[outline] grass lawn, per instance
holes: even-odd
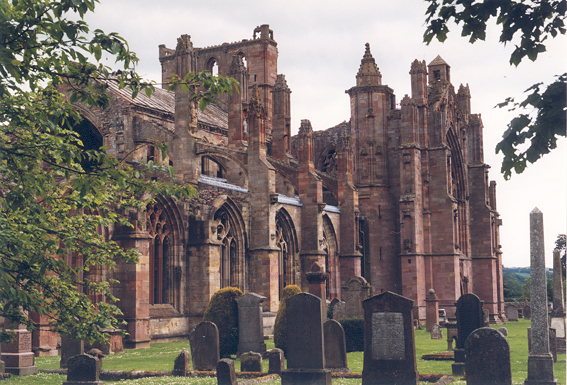
[[[109,356],[103,360],[103,368],[109,370],[158,370],[167,371],[173,369],[173,363],[175,358],[183,348],[190,350],[188,340],[166,343],[154,343],[149,349],[129,350],[122,354]],[[494,325],[495,329],[504,325],[508,329],[508,339],[511,351],[511,365],[514,384],[522,384],[527,376],[527,360],[528,356],[527,337],[527,329],[530,325],[530,321],[522,319],[518,322],[512,322],[502,325]],[[423,354],[442,352],[446,350],[447,344],[445,338],[441,340],[431,340],[429,334],[422,330],[415,330],[417,364],[419,373],[445,373],[450,374],[452,361],[426,361],[420,359]],[[162,384],[166,385],[183,384],[216,384],[216,378],[153,377],[144,379],[115,382],[105,382],[105,384],[138,385]],[[20,377],[16,376],[4,381],[2,385],[22,384],[29,385],[61,385],[67,376],[52,374],[41,373],[37,375]],[[348,360],[349,368],[354,372],[361,372],[363,368],[363,352],[358,352],[348,353]],[[566,355],[561,353],[555,366],[555,375],[560,383],[566,385]],[[36,365],[41,369],[54,369],[59,368],[59,357],[36,358]],[[361,379],[347,379],[333,378],[333,385],[349,385],[360,384]],[[263,364],[264,372],[268,371],[268,361],[264,359]],[[273,340],[268,340],[267,345],[268,350],[273,348]],[[235,365],[237,372],[240,368],[240,362],[236,360]],[[465,381],[456,381],[455,384],[465,384]],[[278,380],[268,384],[279,384]]]

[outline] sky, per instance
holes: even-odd
[[[481,114],[484,125],[484,161],[491,166],[489,177],[497,182],[497,207],[503,222],[500,233],[504,267],[521,267],[530,265],[529,228],[529,214],[536,206],[544,215],[546,267],[553,267],[552,253],[557,235],[567,233],[567,139],[560,140],[557,149],[506,182],[500,173],[501,155],[496,155],[494,149],[515,113],[493,107],[511,95],[521,101],[526,89],[536,82],[550,83],[567,68],[567,37],[563,35],[547,42],[547,51],[539,56],[535,63],[525,59],[517,68],[508,64],[513,45],[498,44],[499,33],[496,24],[489,25],[485,42],[470,43],[460,35],[460,29],[454,25],[444,44],[434,41],[428,46],[423,43],[427,2],[420,0],[364,0],[296,0],[276,1],[242,0],[237,1],[151,0],[100,0],[93,13],[86,18],[92,30],[98,27],[106,32],[117,32],[128,41],[131,50],[137,53],[140,60],[136,68],[139,74],[148,80],[161,81],[161,69],[158,57],[158,45],[163,44],[175,50],[177,38],[183,34],[190,34],[194,47],[203,47],[252,38],[254,27],[268,23],[278,46],[278,73],[284,74],[291,91],[292,134],[297,133],[301,119],[310,119],[314,130],[323,130],[350,119],[349,97],[344,91],[355,85],[355,78],[367,42],[382,75],[382,83],[393,89],[398,103],[405,94],[410,94],[410,64],[415,59],[429,63],[439,54],[451,67],[451,80],[456,90],[461,83],[470,86],[472,112]],[[112,66],[112,58],[104,58],[106,64]]]

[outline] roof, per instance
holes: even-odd
[[[428,66],[445,65],[449,66],[447,65],[449,64],[445,62],[444,59],[441,58],[439,54],[433,61],[428,64]]]
[[[110,90],[116,95],[120,97],[127,102],[136,106],[156,111],[161,114],[165,113],[174,116],[175,110],[175,102],[174,93],[161,88],[157,88],[150,98],[142,91],[132,100],[132,91],[128,88],[119,89],[117,83],[112,81],[107,83]],[[228,114],[217,105],[209,104],[204,111],[198,110],[198,121],[206,125],[215,126],[223,128],[228,128]]]

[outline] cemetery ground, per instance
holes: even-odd
[[[155,343],[148,349],[128,350],[123,354],[111,355],[103,359],[103,369],[108,370],[141,371],[163,371],[172,370],[174,360],[183,348],[189,349],[189,341],[179,341],[166,343]],[[527,376],[527,362],[528,356],[527,329],[530,325],[530,320],[521,319],[517,322],[510,322],[503,325],[493,325],[494,329],[504,326],[509,330],[507,338],[510,345],[511,357],[511,365],[514,384],[522,384]],[[426,361],[421,359],[422,355],[433,353],[445,352],[447,348],[446,329],[443,329],[443,340],[431,340],[425,329],[415,330],[417,364],[419,373],[443,373],[450,374],[452,361]],[[114,382],[105,380],[105,384],[138,385],[162,384],[166,385],[181,384],[217,384],[216,378],[207,377],[203,378],[187,377],[153,377],[141,379]],[[60,385],[66,380],[66,376],[57,374],[41,373],[33,376],[13,376],[1,383],[5,385]],[[566,384],[566,355],[561,353],[558,357],[558,362],[554,364],[555,376],[560,383]],[[348,365],[352,372],[362,372],[363,366],[363,352],[348,353]],[[36,364],[40,370],[45,369],[59,369],[59,356],[36,358]],[[360,384],[362,379],[333,378],[333,384],[340,385]],[[268,372],[268,359],[263,361],[263,371]],[[274,345],[272,340],[267,340],[267,349],[272,349]],[[454,384],[465,384],[465,382],[455,378]],[[235,366],[238,372],[241,363],[236,359]],[[267,384],[279,384],[280,380],[265,383]]]

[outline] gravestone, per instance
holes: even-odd
[[[67,381],[63,382],[63,385],[88,385],[103,384],[103,381],[99,381],[100,369],[100,360],[96,357],[86,354],[82,354],[70,358],[67,362]]]
[[[531,308],[530,304],[526,301],[523,306],[523,317],[526,319],[530,319],[531,317]]]
[[[465,355],[464,344],[468,336],[475,330],[484,326],[484,321],[483,302],[474,294],[468,293],[461,296],[455,305],[456,305],[457,329],[458,336],[454,355],[455,361],[452,365],[452,374],[455,376],[459,376],[465,374]]]
[[[340,323],[335,320],[329,320],[324,323],[324,343],[326,368],[330,369],[334,372],[350,372],[347,363],[345,335],[344,330]]]
[[[262,354],[258,353],[250,351],[251,352],[245,352],[240,355],[241,367],[241,372],[262,372]]]
[[[501,327],[497,330],[504,336],[507,337],[508,333],[508,331],[506,327]]]
[[[333,311],[332,316],[334,320],[337,320],[344,319],[348,318],[346,311],[346,303],[342,301],[337,302],[333,307]]]
[[[190,368],[190,356],[189,352],[184,348],[179,355],[175,359],[174,363],[173,376],[182,376],[184,377],[189,375],[191,371]]]
[[[553,362],[557,362],[557,356],[558,352],[557,345],[556,330],[552,328],[549,328],[549,344],[550,352],[553,358]],[[530,353],[532,352],[531,345],[531,328],[527,328],[528,336],[528,348]]]
[[[431,328],[431,339],[441,339],[443,338],[443,334],[441,326],[438,324],[434,324]]]
[[[489,327],[490,325],[490,314],[488,309],[483,309],[483,327]]]
[[[530,214],[530,281],[531,307],[531,351],[528,357],[528,373],[527,378],[524,383],[525,385],[546,384],[556,384],[557,381],[554,376],[553,358],[550,352],[549,345],[548,305],[547,292],[547,279],[545,269],[544,232],[543,231],[543,215],[539,209],[535,208]]]
[[[273,348],[275,349],[270,350],[268,355],[269,359],[269,368],[268,373],[270,374],[274,373],[279,375],[283,369],[284,371],[284,363],[285,363],[283,350],[277,348]]]
[[[518,309],[515,305],[509,304],[507,304],[505,310],[506,318],[508,319],[509,323],[510,321],[517,322],[519,318],[518,313]]]
[[[7,321],[5,321],[4,326],[7,330],[15,333],[15,338],[9,343],[3,343],[0,354],[0,358],[4,363],[4,372],[17,375],[29,375],[36,374],[38,370],[34,363],[35,354],[32,351],[32,334],[27,330],[25,325],[21,324],[12,329],[13,325],[9,325]]]
[[[248,293],[235,299],[238,305],[239,336],[238,349],[238,354],[250,351],[261,353],[266,352],[266,346],[264,342],[263,327],[262,302],[267,298],[255,293]]]
[[[433,325],[439,324],[439,300],[436,294],[434,289],[429,289],[428,293],[425,300],[426,302],[426,331],[431,333]]]
[[[346,318],[362,318],[364,313],[362,306],[362,302],[370,297],[370,292],[371,288],[366,279],[360,276],[352,276],[342,287],[342,296],[345,306]]]
[[[217,380],[217,385],[237,385],[237,380],[236,376],[234,362],[230,359],[226,358],[218,361],[216,366]]]
[[[218,328],[214,323],[207,321],[203,321],[196,326],[189,336],[190,341],[193,370],[198,371],[214,371],[220,358],[219,347],[219,339]]]
[[[72,335],[64,333],[66,334],[61,334],[61,347],[60,368],[62,369],[67,368],[67,363],[70,358],[76,356],[80,355],[85,354],[84,341],[75,339]]]
[[[400,295],[389,292],[385,292],[363,301],[364,315],[364,358],[362,378],[362,384],[408,384],[417,385],[418,377],[415,352],[415,342],[413,324],[413,301]]]
[[[489,327],[484,327],[474,330],[468,337],[465,343],[466,369],[466,379],[467,385],[512,385],[512,376],[510,358],[510,348],[507,340],[501,333],[494,329]]]
[[[557,353],[562,354],[566,353],[566,340],[565,321],[565,317],[551,317],[550,322],[550,326],[556,331]]]
[[[316,385],[331,385],[331,371],[325,368],[324,342],[321,299],[309,293],[300,293],[288,299],[286,303],[287,317],[287,368],[281,372],[281,385],[309,384]]]

